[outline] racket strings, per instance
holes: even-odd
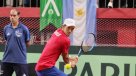
[[[94,35],[90,34],[91,35],[87,35],[89,36],[83,41],[82,48],[84,52],[90,51],[91,49],[92,48],[93,48],[95,42],[95,38]]]

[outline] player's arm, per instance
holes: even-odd
[[[69,54],[67,53],[62,53],[63,61],[64,59],[65,64],[71,64],[71,67],[74,68],[78,61],[78,57],[77,56],[73,57],[69,56]]]
[[[61,53],[63,60],[65,63],[65,64],[69,63],[69,50],[68,52],[70,45],[70,41],[68,42],[67,40],[63,39],[59,39],[60,41],[61,52],[62,51]]]
[[[69,63],[69,54],[64,52],[62,52],[62,56],[65,63],[65,64]]]
[[[62,43],[62,56],[65,63],[66,64],[71,64],[71,67],[75,67],[76,63],[78,62],[78,58],[74,57],[70,57],[69,55],[69,51],[68,51],[70,46],[70,42],[66,43],[64,40],[64,43],[61,39]],[[74,63],[74,64],[73,65],[73,63]]]
[[[63,61],[64,59],[65,64],[71,64],[71,67],[74,68],[78,61],[78,57],[77,56],[73,57],[69,56],[69,54],[67,53],[62,53]]]
[[[30,32],[28,28],[26,26],[25,31],[25,36],[26,46],[29,47],[30,45]]]
[[[26,44],[27,47],[31,46],[30,45],[30,41],[27,41]]]
[[[78,56],[72,57],[70,55],[69,60],[70,63],[72,68],[74,68],[76,65],[78,61]]]
[[[3,34],[4,39],[7,40],[6,31],[6,27],[4,27]]]
[[[6,26],[5,26],[3,31],[3,35],[2,39],[3,43],[7,44],[7,40],[6,31]]]

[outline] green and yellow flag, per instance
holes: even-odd
[[[40,0],[40,31],[44,29],[45,27],[49,25],[49,23],[51,23],[57,28],[59,28],[61,26],[62,20],[62,0]]]

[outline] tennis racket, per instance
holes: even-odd
[[[79,52],[78,53],[78,57],[80,57],[82,53],[91,51],[95,45],[95,35],[93,33],[89,33],[86,38],[82,41]]]
[[[95,35],[93,33],[89,33],[86,38],[82,41],[79,52],[78,53],[78,57],[80,57],[82,53],[87,52],[92,50],[95,45]],[[75,66],[78,61],[78,59],[74,58],[74,60],[73,58],[69,64],[71,65],[74,65]],[[68,67],[71,68],[69,66],[66,66],[66,68]],[[68,65],[68,64],[67,63],[67,65]]]

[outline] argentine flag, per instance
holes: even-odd
[[[77,25],[74,31],[73,32],[72,36],[71,37],[71,45],[80,46],[82,41],[86,36],[87,38],[87,34],[89,33],[93,33],[96,34],[96,0],[63,0],[63,20],[67,18],[72,18],[76,21],[76,25]]]

